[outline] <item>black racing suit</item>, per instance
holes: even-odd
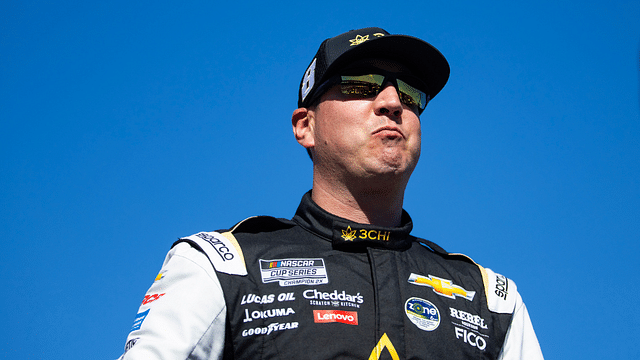
[[[154,283],[146,295],[128,339],[123,359],[479,359],[543,359],[526,309],[512,281],[478,265],[465,256],[447,253],[436,244],[411,236],[412,223],[408,214],[403,212],[401,227],[389,228],[360,224],[331,215],[316,205],[307,192],[292,220],[259,217],[249,218],[227,231],[198,233],[175,243]]]

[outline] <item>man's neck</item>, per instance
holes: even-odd
[[[401,190],[384,188],[375,190],[370,188],[364,189],[359,187],[353,188],[329,186],[321,181],[314,178],[312,194],[312,198],[315,203],[326,211],[334,215],[359,223],[390,227],[400,225],[402,213],[404,190],[403,186]]]

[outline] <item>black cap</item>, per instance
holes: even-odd
[[[448,80],[450,71],[449,64],[441,53],[430,44],[420,39],[404,35],[393,35],[380,28],[372,27],[347,32],[323,41],[318,51],[305,72],[299,87],[298,107],[304,107],[309,106],[308,101],[314,98],[315,92],[320,85],[341,68],[356,60],[368,58],[380,58],[394,60],[406,66],[429,87],[428,94],[430,99],[440,92]]]

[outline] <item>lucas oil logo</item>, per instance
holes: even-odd
[[[310,285],[321,284],[327,284],[328,280],[327,273],[323,259],[319,258],[296,258],[298,259],[259,260],[261,275],[263,283],[278,282],[280,286]]]
[[[435,293],[453,299],[456,297],[462,297],[470,301],[472,301],[475,295],[475,291],[469,291],[457,285],[453,284],[451,280],[444,279],[431,275],[427,277],[412,273],[407,282],[421,286],[431,287]]]

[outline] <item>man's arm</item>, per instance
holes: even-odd
[[[526,307],[519,293],[517,293],[516,304],[511,324],[507,333],[501,353],[498,360],[519,360],[523,359],[530,360],[542,360],[543,356],[536,336]]]
[[[180,243],[169,252],[165,260],[160,273],[146,294],[135,318],[132,330],[128,336],[124,354],[120,358],[121,360],[208,359],[221,359],[224,348],[226,309],[223,293],[214,269],[206,256],[186,243]]]

